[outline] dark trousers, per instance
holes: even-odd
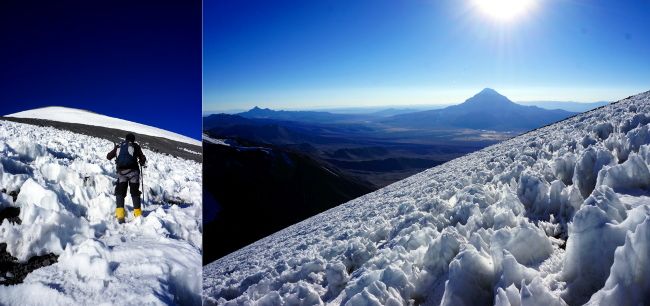
[[[123,208],[124,206],[125,198],[127,194],[127,188],[130,189],[130,192],[134,208],[139,209],[141,208],[141,199],[140,197],[141,193],[139,189],[139,171],[133,169],[132,173],[131,171],[123,173],[118,172],[119,177],[115,189],[116,200],[116,204],[117,208]]]

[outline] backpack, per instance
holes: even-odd
[[[125,141],[120,144],[118,151],[118,154],[116,159],[116,163],[117,169],[138,169],[138,164],[137,159],[135,155],[135,147],[133,143]]]

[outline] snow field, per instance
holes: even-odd
[[[0,186],[3,190],[0,206],[20,206],[21,225],[4,221],[0,226],[0,242],[6,242],[8,252],[23,262],[33,256],[51,253],[59,255],[58,263],[35,270],[27,276],[22,284],[11,286],[0,286],[0,305],[35,304],[82,305],[100,303],[126,305],[135,304],[156,305],[177,303],[200,304],[201,279],[202,217],[201,164],[157,153],[144,149],[149,165],[144,171],[146,200],[142,218],[133,219],[130,194],[126,196],[127,224],[117,224],[114,215],[115,207],[114,184],[116,180],[114,161],[108,161],[105,157],[114,144],[105,140],[47,127],[40,127],[0,120]],[[19,192],[15,202],[7,194],[13,191]]]
[[[158,128],[126,120],[107,116],[84,110],[73,108],[54,106],[29,110],[7,115],[7,117],[41,119],[70,123],[74,123],[97,126],[108,127],[119,127],[123,130],[146,135],[165,138],[194,145],[201,146],[201,141],[179,134]]]
[[[650,255],[650,113],[650,91],[525,134],[446,163],[339,206],[278,232],[204,267],[203,296],[208,305],[315,305],[330,304],[353,305],[583,305],[637,305],[650,303],[650,276],[647,265]]]

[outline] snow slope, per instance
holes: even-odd
[[[165,138],[194,145],[201,146],[201,141],[175,133],[161,129],[121,119],[111,117],[83,110],[71,108],[53,106],[24,111],[12,114],[6,115],[6,117],[39,119],[56,121],[70,123],[74,123],[105,127],[134,132],[134,133]]]
[[[113,143],[106,140],[56,129],[0,120],[0,186],[6,193],[0,193],[0,208],[7,206],[20,206],[21,225],[6,221],[0,224],[0,242],[7,242],[7,251],[22,262],[35,255],[54,253],[60,256],[57,263],[36,270],[27,276],[22,284],[10,286],[0,286],[0,305],[88,305],[102,303],[121,305],[200,304],[202,231],[201,164],[145,150],[149,166],[143,171],[146,197],[142,218],[132,220],[132,203],[129,195],[125,198],[129,216],[126,224],[118,224],[114,218],[115,200],[114,196],[115,170],[114,162],[106,159],[106,153],[112,149]],[[19,191],[16,201],[6,195],[12,191]]]
[[[205,134],[202,134],[202,140],[213,144],[221,145],[226,146],[230,146],[226,141],[222,139],[218,139],[212,138],[209,136]]]
[[[263,239],[204,267],[203,293],[206,304],[231,305],[309,305],[332,304],[357,305],[582,305],[650,305],[650,181],[650,91],[607,106],[519,136],[433,168],[313,217]]]

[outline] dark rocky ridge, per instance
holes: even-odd
[[[82,134],[105,139],[115,143],[122,141],[128,131],[117,129],[82,124],[61,122],[49,120],[25,118],[0,117],[0,120],[3,120],[41,126],[47,126]],[[146,148],[153,151],[166,154],[184,159],[202,162],[203,157],[202,154],[202,146],[192,145],[187,143],[171,140],[164,138],[134,133],[136,136],[136,141]],[[196,152],[200,152],[201,154],[195,154],[188,152],[182,149],[190,150]]]
[[[57,262],[58,256],[52,253],[39,256],[32,256],[27,262],[23,263],[18,262],[16,258],[10,255],[6,250],[6,243],[0,243],[0,285],[13,285],[22,283],[24,279],[28,274],[37,269],[46,266],[51,265]]]
[[[0,243],[0,285],[13,285],[21,283],[28,274],[39,268],[53,264],[57,262],[58,256],[52,253],[39,256],[33,256],[26,262],[22,263],[18,262],[16,258],[6,251],[7,243]],[[19,207],[7,207],[4,209],[0,210],[0,225],[6,220],[9,222],[21,224],[21,221],[18,216],[20,212]]]
[[[374,186],[347,175],[307,154],[284,147],[249,143],[245,146],[234,145],[228,146],[213,144],[205,141],[205,160],[203,166],[203,243],[203,263],[207,264],[281,229],[374,190]]]
[[[2,223],[5,219],[12,223],[21,224],[21,221],[19,217],[18,217],[20,212],[20,208],[16,207],[7,207],[5,208],[0,210],[0,224],[3,224]]]

